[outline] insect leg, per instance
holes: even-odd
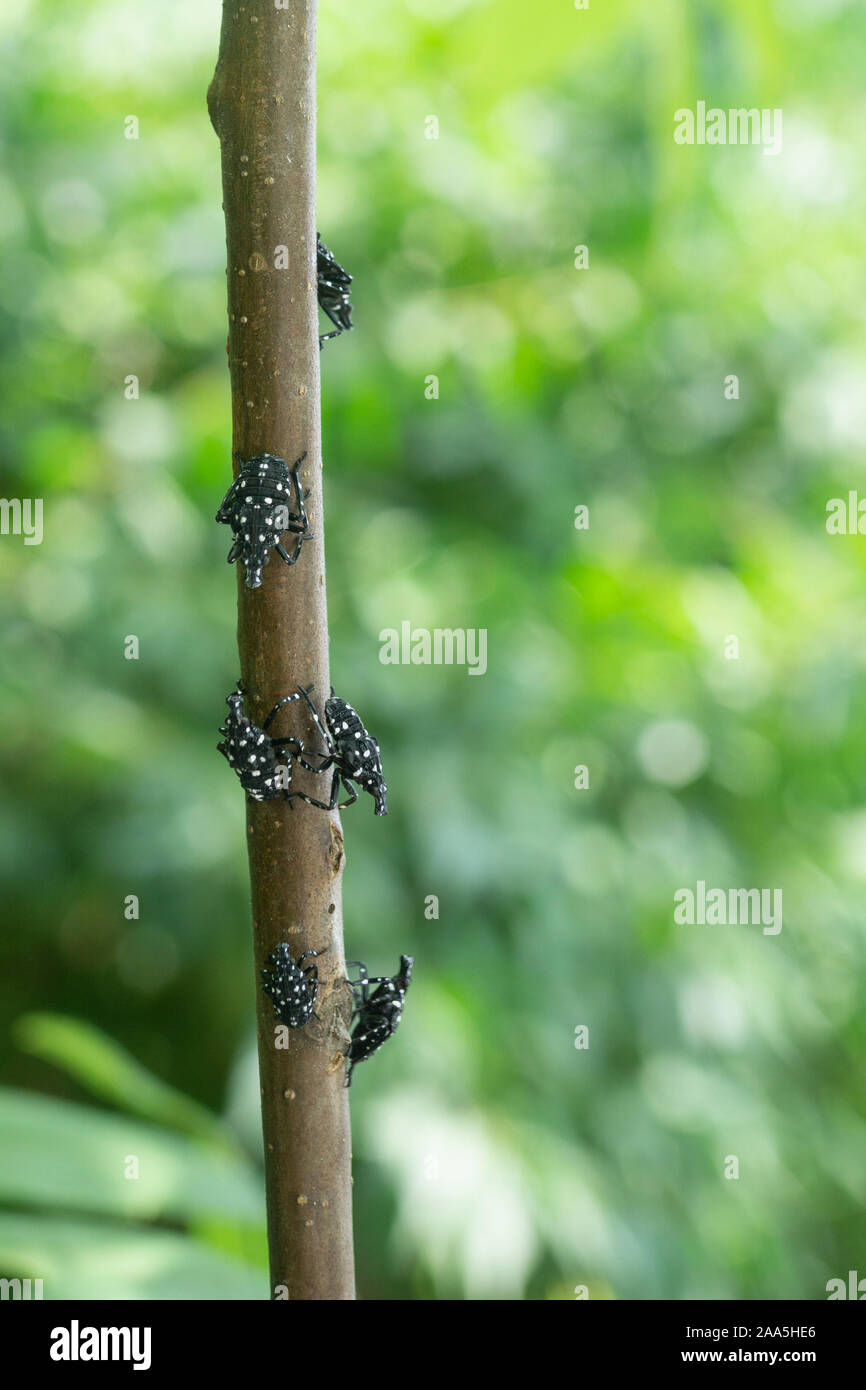
[[[320,301],[320,306],[327,316],[335,326],[335,330],[320,336],[320,348],[322,343],[336,337],[340,336],[345,330],[345,324],[341,323],[334,310],[328,306],[328,304]]]
[[[313,755],[323,757],[324,761],[317,767],[308,761],[303,755],[306,751],[303,741],[293,736],[270,739],[274,747],[288,746],[293,757],[298,764],[310,771],[317,774],[328,769],[333,763],[333,758],[329,755],[317,754],[313,749]]]
[[[294,483],[298,503],[299,515],[298,519],[302,524],[304,529],[308,529],[308,520],[304,504],[305,500],[310,494],[310,490],[303,491],[300,484],[299,469],[301,464],[307,456],[307,451],[305,451],[294,464],[291,471],[291,476]]]
[[[227,509],[238,489],[236,478],[230,486],[221,502],[215,518],[217,522],[224,524],[228,522],[230,518],[227,514]],[[237,459],[240,456],[234,455]]]
[[[346,970],[353,966],[357,966],[361,974],[361,978],[355,982],[347,977],[348,982],[353,991],[353,998],[355,990],[361,990],[362,1006],[366,1005],[368,988],[368,975],[367,968],[361,961],[346,961]],[[358,1006],[353,1005],[352,1016],[350,1020],[350,1024],[361,1010]]]
[[[290,800],[298,798],[306,802],[311,805],[327,810],[331,810],[336,809],[339,795],[340,776],[339,772],[335,770],[331,791],[331,798],[330,803],[325,803],[309,796],[305,793],[301,792],[294,792],[290,794]]]
[[[327,770],[333,765],[333,758],[330,756],[318,755],[324,758],[323,762],[317,767],[298,755],[297,760],[301,766],[310,771],[317,774]]]
[[[330,947],[325,947],[318,950],[307,950],[298,958],[298,967],[302,968],[304,960],[309,956],[317,957],[328,952]],[[305,968],[310,971],[317,971],[317,966],[313,965]]]
[[[275,705],[267,717],[262,727],[263,731],[267,731],[274,718],[280,709],[286,704],[295,701],[299,699],[299,695],[295,693],[280,699]]]
[[[371,1005],[369,997],[370,986],[382,984],[391,982],[391,977],[369,977],[366,966],[361,961],[346,961],[347,971],[350,966],[357,966],[362,975],[358,981],[347,980],[353,990],[360,990],[362,1003],[353,1009],[352,1019],[371,1008],[375,1009],[375,1005]]]
[[[317,767],[307,761],[303,755],[306,751],[303,741],[292,736],[271,739],[271,743],[274,748],[288,747],[293,759],[300,765],[311,772],[318,773],[331,764],[329,759],[323,766]]]
[[[274,548],[284,561],[289,565],[294,565],[299,558],[301,547],[304,541],[314,539],[315,535],[304,528],[301,534],[299,534],[294,551],[291,556],[279,541]],[[287,530],[295,534],[296,528],[290,525]]]
[[[298,691],[305,700],[309,708],[312,717],[318,731],[332,759],[336,758],[336,748],[329,734],[322,725],[320,718],[307,689],[303,687],[299,686]]]
[[[344,788],[349,794],[349,799],[340,804],[339,809],[344,809],[357,801],[358,797],[358,791],[344,776],[342,780]]]

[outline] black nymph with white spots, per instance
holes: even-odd
[[[406,992],[411,981],[413,957],[401,954],[399,971],[392,977],[369,977],[365,965],[357,961],[347,962],[347,966],[358,966],[360,979],[348,981],[353,991],[355,1002],[350,1025],[352,1029],[349,1046],[346,1054],[348,1065],[346,1084],[350,1086],[354,1067],[357,1063],[370,1057],[395,1033],[401,1021]]]
[[[280,705],[303,699],[307,704],[316,727],[325,745],[326,751],[308,750],[308,756],[316,755],[322,759],[318,767],[309,762],[307,757],[298,756],[297,761],[305,768],[318,774],[333,767],[334,771],[329,802],[320,801],[302,792],[291,792],[291,800],[298,798],[323,809],[331,810],[337,807],[342,782],[349,799],[339,805],[341,810],[352,804],[359,798],[355,784],[374,798],[376,815],[387,815],[387,786],[384,780],[378,741],[369,733],[355,710],[332,692],[325,704],[325,728],[313,703],[308,689],[299,686],[294,694],[283,698]]]
[[[294,961],[288,943],[280,943],[267,959],[266,965],[261,971],[262,988],[272,1001],[278,1021],[292,1028],[303,1027],[313,1017],[318,988],[318,968],[315,964],[305,965],[306,957],[316,957],[325,951],[307,950]]]
[[[353,278],[339,263],[317,233],[317,292],[319,305],[334,325],[335,329],[319,337],[320,351],[324,342],[352,329],[349,289]]]
[[[229,564],[238,559],[244,564],[246,587],[253,588],[261,587],[263,566],[269,562],[271,550],[275,550],[289,566],[297,562],[303,542],[312,538],[304,503],[310,491],[302,492],[298,470],[307,453],[300,457],[290,471],[282,458],[265,452],[246,461],[236,454],[239,472],[224,498],[216,515],[217,522],[231,526],[234,540],[227,557]],[[287,533],[297,535],[297,540],[292,555],[283,546],[280,539]],[[297,512],[292,510],[293,491],[296,498]]]
[[[235,771],[250,800],[259,802],[281,798],[290,799],[290,790],[293,758],[300,758],[304,751],[303,741],[292,737],[272,738],[267,731],[284,701],[277,702],[261,728],[254,724],[244,713],[244,691],[239,682],[237,689],[227,697],[229,712],[219,731],[224,737],[217,747]]]

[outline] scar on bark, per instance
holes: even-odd
[[[334,878],[338,874],[344,859],[344,842],[340,827],[331,821],[330,828],[329,861]]]

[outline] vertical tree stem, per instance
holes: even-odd
[[[315,52],[316,0],[289,0],[279,9],[272,0],[224,0],[219,57],[207,101],[220,142],[227,245],[229,339],[234,449],[244,458],[268,451],[291,463],[307,450],[301,481],[312,490],[307,506],[315,539],[304,543],[298,563],[291,569],[273,554],[260,589],[247,590],[238,564],[238,642],[249,715],[260,724],[277,699],[301,685],[313,685],[321,702],[330,690],[322,512],[315,197]],[[342,837],[338,814],[282,800],[248,804],[247,827],[251,883],[272,1298],[350,1299],[354,1298],[349,1119],[342,1055],[351,1000],[345,980],[341,903]],[[274,1011],[259,985],[258,971],[278,941],[290,941],[293,954],[328,947],[319,964],[318,1022],[287,1033],[287,1048],[276,1048]],[[299,732],[311,748],[319,743],[299,704],[290,705],[271,732]]]

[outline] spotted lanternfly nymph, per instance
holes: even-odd
[[[289,566],[297,562],[303,542],[315,538],[310,530],[304,503],[310,492],[301,490],[299,468],[307,453],[297,460],[290,472],[283,458],[265,453],[245,460],[236,454],[239,472],[224,498],[216,515],[217,522],[231,526],[234,540],[227,557],[229,564],[239,558],[244,566],[246,587],[253,588],[261,587],[263,566],[269,562],[271,550],[275,550]],[[281,537],[288,532],[298,537],[292,555],[282,546]],[[297,500],[297,512],[291,510],[293,489]]]
[[[298,798],[323,809],[332,810],[337,807],[341,783],[348,794],[348,800],[340,804],[340,810],[352,804],[359,798],[354,783],[374,797],[376,815],[387,815],[387,786],[384,780],[378,741],[369,734],[355,710],[331,691],[331,696],[325,703],[325,728],[306,688],[299,686],[294,694],[283,698],[281,704],[304,699],[327,751],[308,750],[309,754],[324,759],[317,767],[300,755],[297,760],[302,766],[315,773],[321,773],[333,766],[334,772],[329,803],[320,801],[302,792],[291,792],[291,799]]]
[[[401,1020],[406,992],[411,981],[413,957],[401,955],[399,972],[393,977],[369,977],[365,965],[357,961],[347,962],[347,966],[357,966],[360,974],[359,980],[348,980],[354,993],[355,1003],[350,1024],[354,1023],[346,1056],[349,1063],[346,1084],[350,1086],[354,1065],[372,1056],[396,1031]]]
[[[318,965],[305,965],[306,957],[317,957],[327,950],[307,950],[294,961],[288,943],[280,943],[267,959],[266,965],[261,971],[262,988],[272,1001],[278,1020],[291,1028],[303,1027],[313,1017],[318,988]]]
[[[319,337],[320,351],[325,341],[335,338],[352,329],[349,289],[353,278],[339,263],[317,233],[317,260],[318,304],[335,326],[334,330]]]
[[[224,737],[217,747],[235,771],[250,800],[259,802],[281,798],[291,800],[290,791],[293,757],[299,759],[304,750],[303,741],[291,737],[271,738],[266,732],[285,701],[278,702],[271,711],[261,728],[255,724],[244,714],[244,691],[239,682],[237,689],[227,697],[229,713],[219,731]],[[289,755],[279,753],[280,748],[286,750]]]

